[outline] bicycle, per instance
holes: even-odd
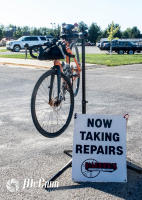
[[[49,42],[44,45],[33,46],[33,47],[29,49],[30,54],[33,58],[37,58],[41,60],[54,60],[54,66],[49,70],[42,75],[37,82],[33,90],[31,101],[31,113],[34,124],[38,131],[43,135],[47,137],[54,137],[58,136],[63,133],[68,126],[72,118],[73,113],[74,109],[74,98],[77,94],[79,89],[80,77],[80,73],[81,69],[78,49],[76,45],[76,42],[79,37],[79,33],[73,30],[77,27],[74,25],[64,24],[62,28],[62,35],[59,37],[63,40],[54,40],[50,44]],[[60,59],[64,59],[67,61],[61,63]]]

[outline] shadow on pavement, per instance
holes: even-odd
[[[128,170],[127,175],[128,173],[128,179],[127,183],[76,183],[76,185],[61,186],[57,188],[54,188],[53,191],[64,190],[69,190],[85,188],[93,188],[97,190],[104,191],[102,192],[108,193],[117,197],[118,197],[131,200],[138,200],[142,199],[142,174],[138,174],[138,173],[129,169]],[[48,191],[52,191],[52,189],[45,189]]]

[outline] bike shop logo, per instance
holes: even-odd
[[[88,178],[93,178],[97,176],[102,172],[115,172],[113,171],[117,170],[117,163],[107,163],[99,162],[94,159],[88,159],[84,161],[81,166],[81,171],[84,176]]]
[[[13,178],[13,179],[8,180],[6,184],[7,190],[9,190],[11,192],[17,192],[19,189],[19,181],[17,179]]]

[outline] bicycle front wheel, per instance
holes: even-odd
[[[65,130],[68,126],[71,120],[74,108],[74,97],[71,85],[69,79],[62,73],[61,72],[60,93],[61,100],[57,102],[58,90],[58,86],[57,71],[55,70],[49,70],[40,77],[35,86],[32,94],[31,103],[31,112],[33,121],[35,126],[39,132],[43,135],[47,137],[54,137],[58,136],[65,131]],[[51,78],[52,80],[52,87],[51,86]],[[52,91],[51,93],[51,87]]]

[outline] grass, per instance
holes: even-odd
[[[25,59],[25,54],[20,54],[16,53],[18,54],[11,54],[7,55],[9,54],[5,55],[0,55],[0,58],[14,58],[21,59]],[[30,55],[28,54],[27,58],[30,59],[32,59]]]
[[[96,64],[110,66],[129,65],[127,64],[137,64],[142,63],[142,54],[130,55],[121,55],[113,54],[115,55],[103,54],[86,54],[86,63]],[[25,54],[20,54],[16,53],[18,54],[4,55],[0,55],[0,57],[5,58],[12,58],[25,59]],[[30,55],[28,53],[28,59],[32,59]]]
[[[8,50],[4,48],[0,48],[0,52],[7,52]]]
[[[121,55],[113,54],[115,55],[103,54],[86,54],[86,63],[96,64],[110,66],[118,66],[122,65],[135,64],[142,63],[142,54],[130,55]]]

